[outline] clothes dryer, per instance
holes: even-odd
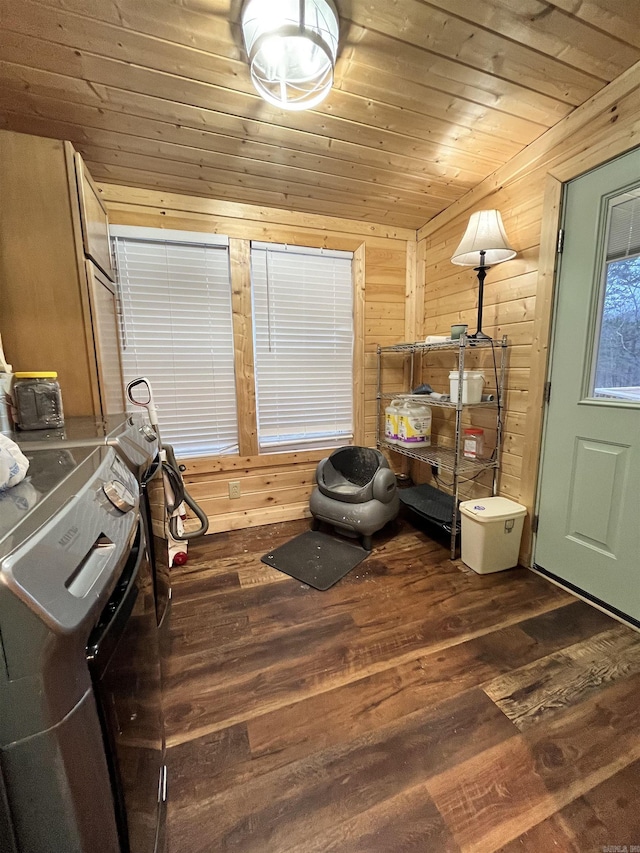
[[[60,444],[40,450],[25,448],[30,464],[28,479],[0,496],[0,831],[7,850],[46,853],[151,853],[162,850],[166,784],[159,652],[152,578],[139,511],[139,490],[136,478],[110,446],[71,447]],[[144,718],[144,738],[135,728]]]

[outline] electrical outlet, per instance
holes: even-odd
[[[239,499],[241,496],[241,488],[240,481],[230,481],[228,486],[229,494],[229,499]]]

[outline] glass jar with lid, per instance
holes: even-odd
[[[16,412],[17,426],[23,430],[46,429],[55,429],[64,426],[63,407],[60,386],[57,379],[57,372],[49,371],[39,371],[35,372],[18,372],[14,373],[13,392],[13,400]]]
[[[470,427],[463,429],[463,455],[465,458],[478,459],[483,456],[484,448],[484,430],[481,428]]]

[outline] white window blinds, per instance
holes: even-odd
[[[123,367],[125,382],[140,376],[147,376],[152,383],[162,438],[182,457],[238,453],[230,276],[227,240],[213,235],[146,229],[112,227],[119,280],[123,322]]]
[[[640,253],[640,193],[636,190],[618,197],[613,200],[610,212],[609,232],[607,248],[607,260],[616,260],[634,256]]]
[[[259,448],[263,452],[331,447],[349,443],[353,436],[353,294],[351,253],[252,242],[251,257],[254,342]]]

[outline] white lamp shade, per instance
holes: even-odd
[[[516,252],[509,244],[499,210],[483,210],[475,212],[471,215],[464,235],[451,260],[453,264],[461,265],[478,266],[483,262],[487,266],[503,262],[515,257]],[[482,262],[480,251],[485,253]]]
[[[331,89],[338,46],[339,30],[338,15],[332,0],[247,0],[242,10],[242,26],[246,48],[250,63],[252,80],[258,92],[267,102],[286,110],[304,110],[315,106],[323,100]]]

